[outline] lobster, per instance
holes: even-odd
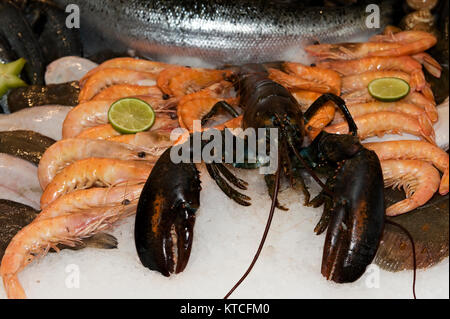
[[[276,174],[266,174],[265,178],[272,201],[271,209],[264,234],[257,252],[247,272],[226,296],[230,296],[252,269],[264,245],[276,208],[285,209],[278,202],[281,175],[285,174],[291,181],[295,178],[302,179],[296,172],[306,170],[324,190],[310,202],[308,191],[304,188],[307,204],[318,206],[325,204],[324,212],[317,228],[319,233],[327,229],[322,262],[322,273],[327,279],[340,283],[354,282],[361,277],[375,256],[383,232],[385,219],[384,190],[381,166],[375,153],[364,148],[357,137],[357,127],[342,99],[332,94],[323,94],[303,115],[297,102],[286,88],[268,79],[267,72],[262,64],[243,65],[237,74],[236,87],[240,97],[240,105],[243,110],[242,129],[276,129],[276,139],[280,146],[277,156]],[[135,242],[138,255],[143,265],[166,276],[182,272],[187,265],[191,251],[196,213],[200,205],[200,184],[199,173],[193,161],[174,163],[171,156],[183,147],[188,150],[190,160],[194,157],[194,132],[184,144],[171,147],[157,161],[144,187],[139,201],[135,223]],[[343,113],[349,125],[350,135],[338,135],[321,132],[308,147],[304,147],[305,133],[305,124],[323,105],[332,100]],[[250,198],[234,189],[230,184],[242,190],[246,190],[246,182],[236,177],[223,163],[206,163],[208,172],[224,193],[239,204],[245,206],[250,205]],[[212,112],[222,107],[236,117],[238,113],[224,102],[217,104]],[[328,177],[326,185],[317,177],[317,173],[325,173]],[[202,141],[200,149],[204,148],[208,141]],[[243,164],[250,168],[256,165]]]

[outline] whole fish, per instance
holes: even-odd
[[[20,111],[10,114],[0,114],[0,131],[32,130],[33,131],[49,137],[55,140],[60,140],[62,137],[62,127],[64,120],[72,107],[52,105],[53,106],[44,106],[24,109]]]
[[[36,132],[30,131],[19,130],[17,131],[12,131],[0,132],[0,152],[24,159],[36,165],[38,165],[44,153],[49,147],[55,143],[55,140]]]
[[[1,178],[0,183],[0,199],[12,200],[18,202],[28,205],[36,209],[40,209],[40,199],[42,195],[42,190],[40,186],[37,174],[38,170],[36,166],[25,160],[6,154],[0,153],[0,174]]]
[[[0,3],[0,45],[3,49],[1,50],[12,50],[8,53],[17,58],[21,57],[26,59],[27,63],[25,66],[25,73],[27,77],[26,81],[31,84],[43,84],[44,76],[44,66],[42,53],[40,49],[39,44],[35,37],[31,28],[18,7],[9,1],[2,1]]]
[[[291,1],[244,0],[240,1],[210,0],[169,0],[165,1],[149,0],[55,0],[58,4],[65,7],[70,4],[78,5],[80,10],[82,35],[98,33],[106,39],[112,40],[116,48],[119,43],[127,48],[134,49],[140,55],[168,62],[182,62],[193,66],[204,63],[212,65],[235,64],[283,60],[300,61],[305,60],[303,47],[316,41],[325,42],[340,42],[366,38],[375,33],[379,33],[390,22],[392,13],[392,2],[384,1],[379,4],[379,28],[371,28],[372,24],[366,24],[366,20],[370,20],[371,7],[367,8],[367,3],[342,7],[306,7]]]

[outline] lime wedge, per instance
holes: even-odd
[[[385,102],[394,102],[399,100],[403,98],[408,95],[410,91],[410,87],[408,83],[402,79],[398,78],[390,77],[376,79],[369,83],[368,89],[370,94],[376,99]]]
[[[155,112],[149,104],[142,100],[135,98],[124,98],[113,103],[110,108],[108,114],[108,118],[110,123],[117,132],[124,134],[133,134],[148,130],[153,126],[155,119]]]

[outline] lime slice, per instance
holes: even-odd
[[[390,77],[376,79],[369,83],[368,89],[370,94],[376,99],[385,102],[394,102],[399,100],[403,98],[408,95],[410,91],[410,87],[408,83],[402,79],[398,78]]]
[[[132,134],[148,130],[153,126],[155,119],[155,112],[149,104],[142,100],[135,98],[124,98],[113,103],[110,108],[108,114],[108,118],[110,123],[117,132],[124,134]]]

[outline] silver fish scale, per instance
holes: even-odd
[[[80,6],[82,17],[82,30],[85,24],[96,31],[136,51],[142,55],[165,61],[169,61],[175,58],[187,58],[198,59],[214,65],[233,64],[252,62],[263,62],[286,59],[290,53],[292,61],[304,54],[303,47],[316,41],[323,42],[343,42],[358,36],[370,35],[381,30],[367,29],[365,22],[367,15],[365,6],[357,6],[334,8],[304,7],[278,4],[273,1],[254,0],[232,1],[222,1],[218,0],[204,1],[170,0],[166,1],[138,0],[123,1],[119,0],[56,0],[61,4],[75,3]],[[382,13],[381,28],[389,23],[391,11],[389,4],[383,4]]]

